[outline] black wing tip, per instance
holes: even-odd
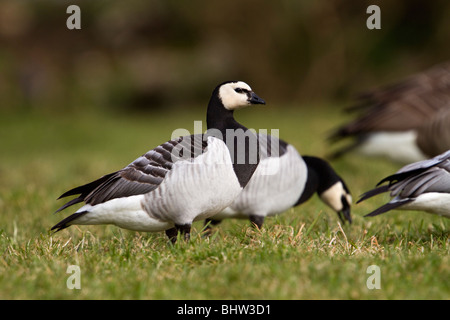
[[[83,202],[83,199],[79,197],[74,199],[66,203],[54,212],[55,214],[69,207],[78,203]]]
[[[81,195],[82,197],[87,195],[109,179],[118,173],[118,171],[111,173],[103,176],[98,179],[91,182],[71,189],[67,191],[60,196],[59,196],[57,200],[61,199],[62,198],[74,195]]]
[[[357,204],[374,196],[385,192],[389,191],[389,185],[382,185],[384,186],[379,186],[362,194],[359,199],[356,203]]]
[[[368,214],[364,215],[364,217],[373,217],[379,215],[388,211],[389,210],[384,211],[378,210],[381,208],[379,208],[373,211]]]
[[[64,221],[65,219],[61,221],[55,225],[49,230],[52,231],[55,233],[56,233],[70,226],[71,225],[66,224]]]
[[[87,211],[80,211],[82,212],[77,212],[67,217],[59,222],[50,229],[50,231],[54,231],[54,233],[55,233],[67,228],[73,224],[72,222],[83,215],[89,212]]]
[[[390,185],[394,183],[394,182],[398,180],[397,174],[393,174],[393,175],[388,176],[379,181],[376,185],[377,187],[383,184],[384,183],[388,182],[389,184]]]
[[[393,209],[394,208],[388,208],[388,205],[386,204],[377,209],[373,211],[368,214],[364,215],[364,217],[374,217],[387,212]]]
[[[74,189],[70,190],[66,192],[59,196],[56,200],[59,200],[63,198],[67,197],[74,194],[69,193]]]
[[[401,199],[403,200],[398,200],[400,201],[386,203],[386,204],[373,211],[363,217],[373,217],[387,212],[398,208],[404,205],[413,201],[413,199]]]
[[[391,208],[389,208],[388,204],[386,204],[369,213],[363,216],[366,217],[374,217],[381,214],[385,213],[391,210]]]
[[[87,185],[83,185],[71,189],[67,191],[58,197],[57,200],[70,196],[74,195],[78,195],[82,193],[83,193],[83,188]]]
[[[52,231],[54,232],[52,233],[56,233],[70,226],[68,225],[60,225],[58,224],[54,226],[49,230]]]

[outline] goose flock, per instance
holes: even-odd
[[[145,232],[165,232],[172,243],[180,236],[188,241],[193,221],[204,221],[206,230],[228,218],[249,219],[254,228],[262,228],[265,217],[282,213],[305,202],[315,194],[337,214],[342,223],[351,223],[352,195],[342,177],[335,172],[329,161],[352,150],[367,151],[371,154],[383,155],[408,164],[393,174],[381,180],[377,187],[362,194],[357,203],[388,191],[393,199],[366,216],[375,216],[393,209],[420,210],[450,218],[450,63],[446,63],[412,76],[399,83],[369,92],[362,96],[363,103],[351,109],[361,111],[356,119],[336,129],[332,136],[333,141],[353,137],[353,143],[335,152],[329,160],[309,155],[301,155],[293,145],[277,137],[256,133],[235,120],[234,111],[245,107],[266,104],[244,81],[229,81],[219,84],[213,91],[207,107],[206,117],[207,129],[205,133],[179,137],[163,143],[139,157],[126,167],[63,193],[60,198],[75,196],[56,211],[59,212],[81,202],[83,206],[50,228],[56,232],[73,225],[102,225],[111,224],[124,229]]]

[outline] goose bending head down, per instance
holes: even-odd
[[[79,195],[58,209],[57,212],[78,203],[84,202],[84,206],[51,228],[57,232],[72,225],[94,225],[111,224],[129,230],[148,232],[165,231],[171,240],[175,241],[179,231],[188,240],[192,222],[210,217],[228,206],[248,183],[259,162],[259,152],[252,158],[249,144],[244,144],[246,157],[242,160],[234,151],[243,144],[239,137],[226,135],[230,130],[243,132],[249,142],[253,133],[234,119],[233,114],[234,110],[251,105],[266,103],[252,91],[249,85],[241,81],[227,81],[214,88],[207,110],[207,133],[181,137],[168,141],[149,151],[122,169],[104,176],[94,181],[67,191],[60,198]]]
[[[387,203],[368,214],[366,216],[375,216],[394,209],[405,210],[417,210],[439,215],[450,218],[450,150],[431,159],[417,162],[405,166],[394,174],[385,178],[379,182],[376,188],[368,191],[362,195],[358,203],[381,193],[390,192],[392,199]]]
[[[351,224],[351,211],[352,197],[344,181],[324,159],[311,156],[301,156],[293,146],[278,138],[259,134],[259,141],[261,145],[261,161],[250,181],[241,193],[230,206],[223,211],[209,219],[205,222],[207,226],[215,225],[227,218],[234,218],[249,219],[256,227],[261,228],[266,216],[270,216],[284,212],[290,208],[297,206],[305,202],[317,193],[321,200],[337,213],[342,222],[347,221]]]

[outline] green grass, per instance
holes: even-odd
[[[195,223],[191,241],[169,245],[163,233],[150,234],[125,231],[112,226],[94,226],[72,227],[53,235],[48,229],[70,212],[52,214],[64,202],[55,200],[64,191],[122,167],[169,137],[175,128],[193,129],[193,120],[204,120],[202,109],[191,113],[187,110],[182,113],[132,115],[108,114],[3,114],[0,119],[0,299],[450,299],[449,220],[419,212],[392,212],[373,218],[363,218],[365,214],[388,199],[380,197],[353,206],[353,225],[340,225],[338,217],[315,196],[308,202],[279,216],[267,219],[262,230],[253,230],[245,220],[231,220],[221,223],[210,238],[201,237],[202,222]],[[326,132],[345,119],[337,107],[292,109],[274,108],[267,106],[259,110],[249,109],[237,113],[236,117],[250,128],[280,128],[280,136],[295,145],[301,153],[325,156],[328,147],[325,141]],[[353,155],[331,163],[347,182],[355,198],[375,185],[380,179],[398,169],[398,165],[382,160]],[[79,265],[81,272],[81,289],[69,290],[65,284],[70,275],[66,273],[68,265]],[[381,289],[369,290],[366,285],[369,265],[380,266]]]

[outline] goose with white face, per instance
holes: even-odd
[[[226,142],[226,131],[240,129],[245,132],[249,130],[233,118],[233,109],[253,104],[265,104],[263,100],[253,93],[248,85],[239,81],[229,81],[215,86],[206,110],[208,135],[195,135],[201,140],[199,145],[194,144],[195,136],[182,136],[163,143],[139,157],[124,168],[103,176],[98,179],[65,192],[60,198],[71,196],[77,196],[59,208],[57,212],[84,201],[84,206],[55,225],[51,230],[60,231],[72,225],[88,225],[111,224],[126,229],[145,232],[156,232],[164,230],[171,241],[175,242],[179,231],[188,240],[192,222],[210,217],[229,206],[247,184],[257,167],[259,162],[250,164],[250,160],[235,166],[230,149]],[[215,129],[221,134],[216,136],[208,133]],[[180,151],[179,146],[184,152],[182,157],[176,150]]]
[[[238,109],[254,104],[265,104],[265,101],[253,92],[250,86],[244,82],[240,81],[234,82],[229,82],[222,85],[219,90],[219,97],[225,109],[230,110],[234,110]]]
[[[350,206],[352,203],[352,197],[344,183],[342,181],[338,181],[319,195],[323,202],[327,204],[331,208],[338,213],[338,215],[343,223],[346,219],[351,223],[350,210]]]

